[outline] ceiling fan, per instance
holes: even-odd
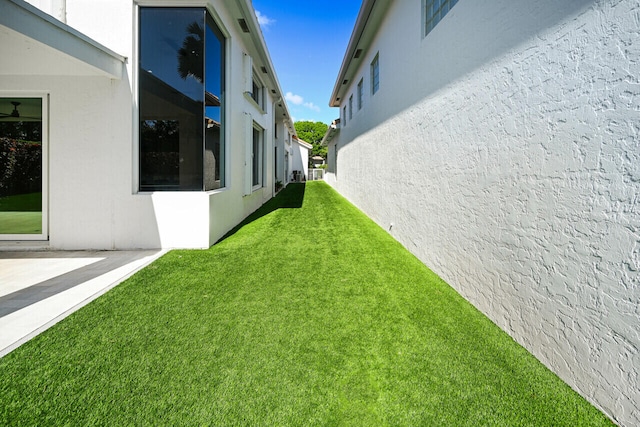
[[[12,112],[10,113],[1,113],[0,111],[0,120],[7,119],[18,119],[20,118],[30,120],[39,120],[42,118],[38,117],[26,116],[22,116],[18,110],[18,106],[22,104],[21,103],[17,101],[12,101],[11,103],[14,107]]]

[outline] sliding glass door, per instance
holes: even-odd
[[[46,97],[8,97],[0,96],[0,240],[47,240],[47,234],[45,164],[44,142],[46,138]]]

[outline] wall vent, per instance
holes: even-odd
[[[248,33],[250,32],[249,28],[245,20],[246,19],[241,18],[237,20],[243,32]]]

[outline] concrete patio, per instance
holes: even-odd
[[[0,357],[5,355],[83,306],[95,299],[162,255],[167,251],[158,250],[145,250],[141,251],[76,251],[70,252],[48,251],[34,251],[16,252],[0,251]]]

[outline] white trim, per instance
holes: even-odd
[[[256,191],[264,187],[265,183],[265,145],[266,141],[265,140],[266,130],[261,126],[257,122],[253,121],[251,136],[252,163],[251,166],[251,178],[252,192]],[[258,146],[258,153],[253,153],[253,130],[257,130],[259,132],[260,138]],[[253,174],[253,161],[257,155],[258,161],[258,169],[257,173],[258,177],[258,184],[253,184],[254,177]]]
[[[252,97],[250,92],[244,92],[244,96],[247,101],[256,108],[257,111],[262,115],[266,115],[267,113]]]
[[[42,168],[41,172],[42,176],[41,190],[42,188],[42,206],[41,210],[42,216],[41,222],[42,234],[0,234],[0,241],[49,241],[49,235],[48,235],[49,221],[49,152],[48,148],[49,144],[49,92],[17,91],[0,91],[0,98],[37,98],[41,99],[42,107],[42,131],[41,135],[42,153]]]
[[[253,127],[253,119],[250,113],[243,112],[244,121],[243,126],[244,130],[245,150],[245,158],[243,194],[246,196],[252,194],[252,149]]]
[[[22,0],[6,0],[0,2],[0,24],[60,52],[68,55],[92,67],[96,70],[112,78],[121,79],[124,67],[127,61],[126,57],[118,54],[92,39]]]

